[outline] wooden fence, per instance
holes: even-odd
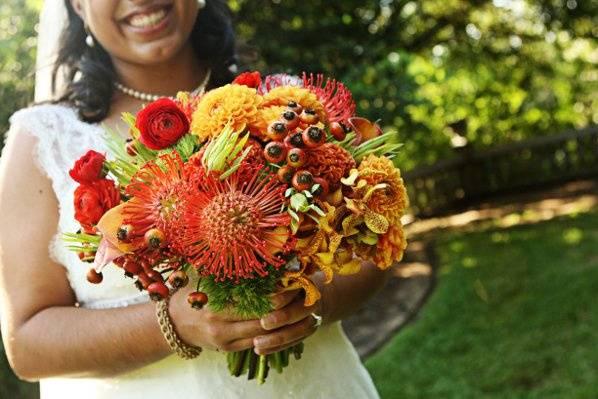
[[[427,217],[442,214],[452,210],[465,207],[493,196],[533,189],[561,182],[598,177],[598,126],[592,126],[582,130],[566,132],[561,134],[536,138],[476,152],[467,147],[461,149],[455,158],[444,160],[430,166],[419,168],[403,174],[411,202],[411,210],[417,217]]]

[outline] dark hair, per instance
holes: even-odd
[[[82,20],[73,8],[69,0],[65,0],[68,17],[68,24],[61,36],[59,53],[53,70],[52,90],[55,91],[58,71],[65,70],[67,83],[64,94],[56,101],[70,103],[75,106],[82,120],[88,122],[99,122],[108,115],[114,89],[115,71],[110,56],[98,42],[92,47],[87,46],[85,40],[87,34]],[[236,63],[235,36],[232,20],[232,13],[225,0],[208,0],[205,7],[199,13],[190,37],[197,57],[213,71],[207,88],[220,86],[230,82],[233,77],[229,67]]]

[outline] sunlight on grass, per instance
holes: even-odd
[[[497,227],[472,233],[446,234],[438,240],[437,251],[440,264],[437,287],[415,322],[400,332],[385,346],[365,362],[383,398],[440,398],[444,399],[515,398],[559,399],[564,398],[598,398],[598,313],[595,309],[598,293],[598,212],[557,218],[551,221],[502,229]],[[473,260],[476,267],[462,267]]]

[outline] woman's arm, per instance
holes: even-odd
[[[19,377],[29,380],[61,376],[109,376],[140,367],[163,358],[171,353],[160,331],[154,312],[154,305],[149,303],[123,308],[100,310],[92,310],[75,307],[75,299],[62,266],[51,261],[48,256],[48,243],[55,233],[58,220],[58,205],[49,179],[42,174],[32,162],[32,149],[37,139],[25,132],[11,132],[3,154],[0,175],[0,308],[2,334],[7,354],[12,367]],[[253,337],[266,332],[260,326],[259,320],[241,321],[223,314],[214,314],[206,309],[195,311],[186,303],[186,292],[182,290],[173,297],[170,307],[171,317],[180,336],[187,343],[212,349],[235,350],[251,348]],[[292,298],[283,296],[277,299],[282,307]]]
[[[389,277],[388,270],[382,271],[370,262],[362,262],[362,268],[358,274],[347,276],[335,276],[332,282],[324,285],[324,275],[320,271],[312,278],[320,290],[322,295],[320,301],[310,307],[305,307],[303,298],[299,295],[287,306],[273,312],[261,319],[262,326],[271,333],[253,339],[256,353],[261,354],[273,353],[293,345],[315,332],[314,319],[311,315],[312,312],[322,316],[324,324],[343,319],[357,311],[360,306],[384,287]]]

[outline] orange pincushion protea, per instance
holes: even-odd
[[[229,85],[231,84],[210,91],[203,96],[192,116],[191,127],[191,132],[197,135],[202,140],[218,136],[229,122],[232,130],[238,132],[248,129],[253,133],[259,132],[263,124],[259,110],[262,103],[262,97],[257,94],[256,90],[242,85]]]
[[[322,73],[315,76],[313,74],[307,75],[304,71],[303,76],[303,86],[315,94],[325,109],[327,116],[329,122],[345,122],[354,115],[355,111],[356,105],[353,99],[351,91],[343,84],[333,79],[324,80]]]
[[[278,112],[280,108],[276,108],[275,111],[270,110],[267,108],[276,107],[286,107],[289,102],[293,101],[300,105],[305,109],[313,109],[317,114],[321,122],[327,123],[327,116],[324,107],[315,94],[311,92],[307,89],[295,86],[281,86],[273,89],[263,96],[264,100],[262,106],[262,114],[266,117],[270,117],[274,112]],[[263,117],[265,123],[273,122],[272,120],[268,121]]]
[[[150,161],[139,170],[133,177],[130,184],[126,187],[125,194],[133,198],[124,204],[122,212],[123,218],[123,224],[128,224],[132,226],[131,244],[135,247],[142,247],[144,234],[151,228],[159,228],[166,236],[167,241],[171,241],[171,233],[173,222],[180,217],[181,204],[190,188],[188,170],[177,152],[162,155],[154,161]]]
[[[307,153],[307,160],[305,168],[315,177],[320,177],[326,180],[329,184],[333,192],[339,185],[340,179],[344,177],[352,169],[356,167],[355,161],[349,152],[337,145],[332,143],[328,143],[311,150]]]
[[[281,212],[286,185],[280,183],[274,174],[266,174],[263,166],[245,163],[223,182],[213,173],[198,177],[193,183],[202,190],[190,193],[185,204],[185,210],[177,230],[180,234],[174,245],[203,276],[214,276],[217,281],[229,279],[251,278],[267,275],[267,266],[271,265],[278,268],[284,264],[284,260],[279,254],[291,249],[292,241],[289,237],[290,216],[285,212]]]
[[[405,187],[399,169],[395,168],[391,160],[385,157],[379,157],[374,155],[370,155],[361,162],[358,168],[358,179],[362,179],[368,184],[364,185],[357,184],[357,192],[359,198],[359,193],[364,193],[369,191],[373,187],[379,185],[385,185],[382,189],[373,190],[367,201],[367,207],[371,210],[390,218],[402,216],[408,204],[408,199]]]

